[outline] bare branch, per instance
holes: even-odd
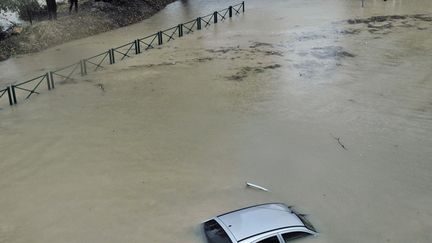
[[[344,150],[348,150],[346,146],[340,141],[340,137],[337,137],[330,133],[330,134],[338,143]]]

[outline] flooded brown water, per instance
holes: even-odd
[[[320,232],[319,237],[300,240],[307,242],[431,242],[432,212],[432,84],[431,80],[432,28],[431,15],[417,15],[432,12],[432,1],[367,1],[364,9],[359,1],[274,1],[270,6],[267,1],[247,1],[245,15],[167,44],[163,47],[111,66],[103,71],[59,85],[55,91],[38,96],[11,109],[7,106],[0,110],[0,242],[204,242],[198,227],[199,223],[216,214],[253,204],[276,201],[288,203],[307,213]],[[36,54],[13,59],[0,64],[3,77],[10,81],[39,69],[59,65],[84,53],[99,52],[101,47],[90,42],[99,43],[103,49],[136,37],[130,30],[148,33],[228,5],[230,1],[182,1],[173,4],[152,18],[141,23],[97,36],[76,41]],[[244,181],[250,181],[271,189],[269,193],[247,189]],[[89,51],[77,53],[78,46]]]

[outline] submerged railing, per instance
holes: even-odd
[[[139,54],[154,48],[157,45],[161,45],[165,42],[169,42],[188,34],[192,33],[196,30],[200,30],[227,19],[239,14],[245,11],[245,5],[243,0],[243,2],[198,18],[192,20],[155,33],[145,37],[137,39],[123,45],[113,48],[94,56],[80,60],[79,62],[63,67],[17,84],[12,84],[4,88],[0,89],[0,104],[5,102],[7,96],[7,100],[11,106],[18,104],[18,98],[26,100],[35,94],[39,95],[42,89],[41,84],[45,83],[48,91],[54,89],[57,83],[63,83],[74,80],[74,77],[84,76],[91,72],[102,70],[107,66]]]

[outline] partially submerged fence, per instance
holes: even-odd
[[[134,40],[126,44],[113,48],[94,56],[80,60],[79,62],[48,72],[42,75],[26,81],[16,84],[12,84],[0,90],[0,103],[7,98],[7,100],[11,106],[18,104],[18,98],[24,99],[28,99],[34,94],[38,95],[43,90],[42,86],[46,85],[47,90],[51,90],[55,88],[56,84],[71,81],[75,77],[87,75],[89,72],[93,72],[101,70],[105,68],[105,66],[114,64],[117,62],[154,48],[158,45],[162,45],[165,42],[169,42],[188,34],[192,33],[196,30],[200,30],[239,14],[245,11],[245,5],[243,0],[243,2],[198,18],[192,20],[155,33],[151,35]]]

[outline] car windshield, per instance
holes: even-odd
[[[204,223],[204,232],[209,243],[232,243],[232,242],[229,237],[221,226],[214,220],[210,220]]]

